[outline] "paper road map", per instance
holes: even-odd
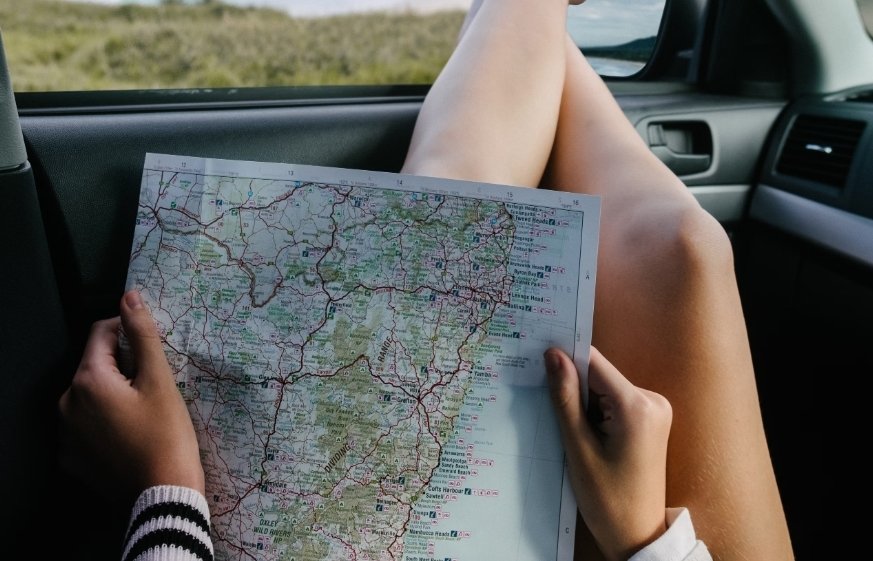
[[[574,353],[578,364],[586,363],[591,332],[600,199],[575,195],[384,173],[148,154],[145,163],[127,286],[141,289],[164,335],[167,352],[197,429],[207,481],[217,559],[469,561],[571,559],[577,509],[564,474],[563,454],[547,391],[541,353],[553,344]]]

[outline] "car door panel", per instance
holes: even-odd
[[[263,161],[276,161],[380,170],[400,168],[419,105],[407,103],[297,108],[274,108],[216,111],[188,111],[59,116],[23,117],[22,122],[31,157],[37,170],[44,205],[55,210],[48,213],[46,228],[52,245],[56,250],[59,276],[68,284],[64,289],[69,310],[81,322],[112,314],[117,306],[116,297],[124,283],[145,153],[153,152]]]
[[[662,109],[656,106],[648,106],[635,122],[637,130],[659,158],[678,175],[689,188],[703,208],[728,227],[744,217],[762,152],[772,127],[783,107],[784,103],[764,100],[725,98],[716,96],[696,95],[686,96],[681,106]],[[675,139],[676,150],[671,145],[670,133]]]

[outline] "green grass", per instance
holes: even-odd
[[[57,91],[160,88],[204,88],[287,85],[432,83],[450,55],[465,14],[454,11],[429,15],[399,14],[372,14],[310,19],[292,18],[283,12],[260,8],[237,8],[218,3],[153,7],[129,5],[117,6],[72,3],[55,0],[0,0],[0,21],[15,91]]]

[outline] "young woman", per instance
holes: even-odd
[[[580,510],[599,550],[609,559],[626,559],[631,555],[655,555],[644,559],[698,559],[702,554],[685,513],[667,512],[664,505],[689,507],[698,532],[718,559],[791,559],[793,555],[763,429],[749,347],[733,269],[731,246],[721,226],[702,210],[678,178],[650,153],[603,83],[566,34],[566,0],[482,0],[471,9],[455,51],[424,102],[402,173],[573,191],[603,197],[593,342],[616,366],[592,351],[591,382],[606,416],[599,427],[591,426],[583,413],[573,364],[557,350],[546,356]],[[71,433],[86,444],[102,443],[103,457],[136,491],[146,490],[138,504],[125,557],[144,550],[157,560],[175,535],[191,542],[190,554],[203,558],[210,550],[202,472],[191,422],[175,388],[150,316],[135,293],[128,293],[121,302],[121,318],[96,323],[79,370],[59,405]],[[130,336],[139,372],[132,383],[119,373],[114,357],[119,321]],[[147,513],[162,513],[167,507],[146,506],[169,498],[190,506],[166,529]],[[681,542],[686,550],[668,557],[657,548]],[[579,535],[580,556],[591,538]],[[670,403],[675,419],[670,429]]]

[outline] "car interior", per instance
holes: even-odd
[[[797,559],[816,559],[822,544],[824,511],[832,492],[834,465],[845,460],[828,439],[835,415],[860,400],[842,385],[873,371],[870,320],[873,316],[873,43],[854,0],[668,0],[653,58],[638,76],[606,80],[626,115],[653,150],[682,179],[701,204],[722,223],[732,240],[769,446]],[[401,166],[427,86],[327,86],[200,90],[151,90],[12,94],[16,76],[0,69],[0,218],[3,272],[0,276],[1,458],[4,534],[43,559],[117,559],[129,508],[88,493],[58,466],[57,398],[70,381],[92,322],[115,314],[125,283],[144,158],[147,152],[394,171]]]

